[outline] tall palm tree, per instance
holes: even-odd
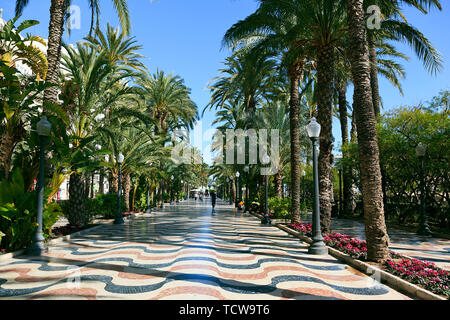
[[[376,122],[372,99],[372,90],[370,82],[370,65],[365,22],[365,13],[362,0],[347,0],[347,13],[349,29],[349,53],[354,86],[354,107],[355,117],[358,133],[358,139],[361,173],[361,181],[365,220],[365,227],[369,261],[384,262],[389,256],[389,238],[385,224],[383,198],[379,157],[379,150],[377,141]]]
[[[59,84],[60,63],[61,59],[62,36],[64,32],[64,21],[67,16],[66,12],[71,3],[71,0],[51,0],[48,45],[47,55],[48,65],[47,82],[54,84]],[[119,17],[123,30],[128,34],[130,30],[130,23],[127,0],[113,0],[113,4]],[[98,27],[99,22],[100,8],[100,4],[99,0],[89,0],[89,5],[91,9],[92,18],[91,21],[91,31],[93,30],[94,22],[94,18],[96,18]],[[57,85],[47,89],[44,94],[44,101],[49,101],[54,103],[58,102],[59,89]],[[16,0],[16,15],[21,15],[24,9],[28,4],[30,0]]]
[[[191,90],[184,84],[184,80],[178,76],[171,74],[167,75],[162,71],[157,70],[155,74],[147,76],[137,80],[137,85],[142,89],[141,91],[144,97],[148,112],[152,115],[153,118],[159,120],[159,125],[155,128],[157,133],[161,132],[166,133],[170,129],[185,128],[192,129],[195,121],[198,119],[198,112],[197,107],[190,97]]]
[[[126,32],[120,31],[119,28],[113,28],[108,22],[105,34],[98,27],[95,31],[95,35],[88,35],[85,39],[87,45],[97,49],[97,51],[105,51],[108,59],[112,63],[118,63],[119,65],[123,65],[138,71],[145,72],[147,68],[140,59],[145,58],[137,52],[143,48],[143,47],[137,43],[134,37],[128,37]]]
[[[64,45],[68,55],[64,55],[62,68],[65,74],[64,83],[62,93],[65,108],[70,120],[70,124],[68,128],[68,133],[72,138],[72,145],[71,152],[83,154],[85,146],[81,143],[86,140],[94,144],[97,130],[103,125],[98,116],[107,112],[111,105],[133,93],[133,88],[125,84],[134,74],[125,67],[121,67],[109,61],[105,52],[100,52],[78,42],[76,48]],[[88,222],[84,211],[85,194],[83,179],[84,168],[76,161],[69,169],[71,173],[69,184],[70,201],[69,220],[71,224],[83,225]]]
[[[235,52],[232,56],[227,58],[225,64],[225,68],[220,70],[222,75],[212,80],[209,88],[212,94],[211,101],[205,108],[203,112],[208,108],[211,110],[214,106],[217,109],[221,107],[227,102],[234,104],[240,103],[243,100],[248,117],[249,124],[245,129],[251,128],[251,122],[258,106],[264,101],[267,101],[268,97],[273,91],[278,79],[277,72],[278,63],[273,57],[257,54],[244,48]]]
[[[291,169],[292,222],[300,222],[300,179],[301,175],[300,156],[300,97],[299,87],[302,80],[302,75],[308,63],[305,58],[312,47],[304,42],[308,32],[300,19],[296,19],[296,14],[300,7],[293,1],[259,0],[260,5],[256,12],[232,26],[225,34],[223,42],[234,49],[240,45],[250,45],[255,52],[268,55],[278,55],[282,57],[282,65],[285,67],[290,84],[290,107],[289,111],[290,121]]]
[[[277,172],[274,177],[275,193],[277,197],[282,198],[283,196],[283,172],[286,166],[288,166],[290,161],[290,148],[289,144],[290,138],[290,124],[288,112],[288,101],[279,100],[265,104],[259,113],[257,119],[257,127],[268,129],[268,130],[275,129],[279,130],[280,140],[280,147],[279,154],[277,159],[272,159],[277,166]],[[306,143],[303,135],[302,144]]]

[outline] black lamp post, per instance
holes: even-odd
[[[424,156],[425,158],[427,148],[425,144],[419,143],[416,148],[416,153],[420,160],[420,180],[421,198],[420,196],[421,204],[420,226],[417,234],[425,236],[431,236],[432,234],[429,228],[427,220],[426,205],[425,189],[424,168]]]
[[[343,217],[343,205],[342,198],[343,200],[342,193],[342,175],[343,171],[342,164],[341,162],[338,166],[339,176],[339,206],[338,217],[341,218]]]
[[[233,176],[230,176],[230,187],[229,185],[230,193],[230,201],[229,203],[230,205],[233,204],[233,193],[232,189],[233,183]]]
[[[170,205],[174,205],[174,200],[173,185],[174,177],[172,174],[171,179],[171,200]]]
[[[183,195],[182,194],[184,191],[185,193],[184,188],[184,180],[181,180],[181,192],[180,201],[183,201],[184,199]]]
[[[267,173],[265,176],[265,201],[264,216],[261,222],[262,224],[266,225],[271,224],[270,215],[269,217],[268,198],[268,184],[269,180],[268,177],[269,177]],[[270,163],[270,157],[266,154],[263,159],[264,164],[266,164]]]
[[[301,195],[302,193],[301,202],[302,202],[304,207],[306,207],[306,199],[305,182],[305,177],[306,173],[305,170],[302,170],[301,175],[302,173],[302,191]]]
[[[237,172],[236,173],[236,205],[235,205],[238,211],[239,210],[240,210],[239,206],[240,198],[240,192],[239,179],[240,175],[239,171]]]
[[[121,152],[118,156],[118,157],[117,161],[119,165],[118,182],[118,206],[116,220],[115,218],[114,224],[124,224],[124,221],[122,216],[121,207],[121,193],[122,189],[121,182],[121,167],[124,160],[124,157],[122,153]]]
[[[249,173],[250,169],[249,166],[245,166],[244,169],[245,174],[246,172],[246,177],[245,200],[245,208],[244,213],[249,212]]]
[[[321,127],[314,117],[307,126],[307,131],[310,138],[312,142],[313,148],[313,165],[314,187],[314,198],[312,226],[313,237],[312,238],[313,242],[310,246],[308,250],[310,254],[318,255],[322,255],[327,254],[328,251],[323,241],[323,237],[321,232],[320,223],[319,191],[318,162],[318,157],[319,145],[318,141],[320,136]]]
[[[38,188],[37,211],[37,228],[35,233],[33,237],[32,244],[27,249],[27,254],[37,256],[41,255],[44,250],[44,238],[42,229],[43,221],[44,192],[45,178],[45,145],[47,138],[50,134],[51,130],[51,123],[46,119],[48,118],[44,114],[41,120],[37,124],[37,131],[40,138],[41,145],[40,150],[40,162],[39,175]]]

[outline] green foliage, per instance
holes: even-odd
[[[89,199],[87,203],[89,202],[91,203],[89,206],[93,209],[96,214],[100,215],[106,219],[112,219],[116,218],[117,214],[118,198],[118,193],[111,193],[109,194],[102,194],[98,195],[95,199]],[[124,196],[122,194],[121,199],[121,211],[122,213],[126,211],[125,200]],[[88,211],[88,205],[87,209]]]
[[[278,219],[288,219],[290,218],[291,208],[291,199],[287,197],[286,198],[272,197],[274,198],[269,198],[268,204],[270,212],[274,214],[273,218]]]
[[[0,228],[5,234],[2,242],[2,246],[10,251],[26,248],[31,242],[32,238],[37,226],[36,220],[37,212],[37,192],[27,192],[25,188],[23,176],[20,170],[16,168],[9,180],[5,180],[0,183]],[[51,226],[56,223],[62,213],[61,208],[57,203],[48,203],[44,205],[43,214],[43,229],[44,237],[47,238],[51,235]]]
[[[450,179],[448,167],[450,160],[450,127],[448,101],[450,91],[443,91],[427,105],[399,108],[382,116],[378,124],[378,138],[380,153],[380,161],[384,179],[383,181],[386,193],[385,206],[385,214],[387,219],[400,223],[418,222],[420,214],[420,160],[415,151],[416,146],[421,143],[427,146],[427,150],[424,160],[424,176],[426,188],[427,215],[431,219],[431,223],[445,229],[450,229],[449,202]],[[359,159],[358,148],[356,144],[351,144],[347,150],[348,157],[342,160],[353,169],[353,182],[360,188]]]

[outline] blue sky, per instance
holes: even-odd
[[[148,0],[129,0],[129,7],[131,16],[132,34],[144,48],[141,53],[147,57],[144,62],[153,73],[157,68],[168,72],[172,72],[184,78],[188,87],[192,88],[192,97],[201,112],[210,100],[209,91],[205,89],[209,81],[218,74],[224,60],[229,54],[228,49],[221,49],[221,41],[226,30],[239,20],[254,12],[257,7],[256,0],[158,0],[152,3]],[[450,6],[443,0],[444,11],[432,11],[427,16],[408,8],[404,11],[408,21],[421,30],[430,40],[442,55],[444,60],[444,70],[436,76],[430,76],[406,45],[399,44],[397,48],[411,57],[410,61],[403,63],[407,76],[402,82],[404,93],[404,97],[384,79],[380,78],[380,90],[384,105],[385,111],[404,105],[413,105],[427,101],[444,89],[450,90]],[[24,12],[22,19],[38,19],[42,24],[30,29],[31,33],[47,38],[50,1],[32,0]],[[82,13],[81,30],[74,30],[69,38],[66,34],[63,39],[70,44],[82,39],[88,31],[90,24],[90,15],[86,0],[73,0],[73,4],[80,6]],[[110,0],[101,0],[102,6],[101,22],[104,26],[108,21],[116,27],[118,22]],[[15,0],[3,0],[0,6],[4,9],[3,18],[7,20],[13,16]],[[207,130],[214,117],[214,111],[202,118],[203,130]],[[339,122],[335,120],[333,126],[333,132],[336,139],[336,145],[340,145],[340,133]],[[350,91],[347,98],[351,100],[352,93]]]

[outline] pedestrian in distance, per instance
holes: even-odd
[[[213,190],[210,195],[211,197],[212,209],[213,207],[212,211],[213,215],[216,211],[215,210],[217,196],[215,192]]]

